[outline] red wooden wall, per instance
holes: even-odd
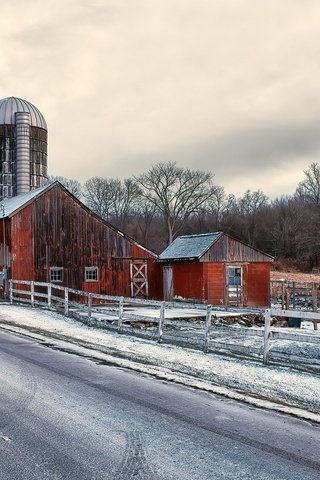
[[[192,299],[200,301],[206,301],[206,294],[204,286],[203,277],[203,268],[204,264],[199,262],[191,261],[180,261],[172,263],[173,273],[173,286],[174,296],[180,296],[183,298]]]
[[[226,305],[226,272],[225,274],[226,263],[222,262],[201,262],[194,260],[189,261],[182,261],[172,262],[173,274],[173,286],[174,296],[180,296],[183,298],[190,299],[214,305]],[[242,264],[236,261],[235,265],[243,266],[243,306],[254,307],[267,307],[269,300],[270,262],[260,262],[248,263]],[[229,261],[227,265],[233,265]]]
[[[203,263],[204,269],[204,276],[203,280],[206,287],[206,299],[209,304],[216,305],[220,305],[225,303],[225,267],[224,263],[213,263]]]
[[[269,303],[269,295],[270,277],[271,263],[252,263],[248,265],[246,281],[247,297],[247,306],[267,307]]]
[[[162,298],[162,281],[157,281],[161,274],[161,268],[156,262],[156,256],[102,220],[88,209],[59,185],[55,185],[47,190],[11,218],[11,244],[12,264],[10,274],[11,278],[32,280],[48,282],[50,277],[50,267],[63,267],[63,286],[105,294],[131,296],[130,261],[136,259],[146,259],[148,263],[149,291],[149,298]],[[98,282],[85,282],[85,267],[95,266],[99,268],[99,277]]]

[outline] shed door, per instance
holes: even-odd
[[[227,292],[227,304],[237,306],[243,306],[243,276],[242,267],[236,266],[226,266]]]
[[[148,285],[147,264],[147,260],[132,260],[130,265],[131,287],[131,297],[146,298],[148,297]]]

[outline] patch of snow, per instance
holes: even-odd
[[[122,335],[116,333],[87,326],[77,321],[63,316],[55,312],[5,304],[1,304],[0,327],[38,338],[49,338],[51,343],[75,352],[125,367],[130,368],[195,387],[241,399],[262,406],[270,403],[280,411],[300,412],[300,416],[320,422],[320,381],[317,375],[295,370],[288,367],[265,365],[256,361],[232,358],[166,344],[159,344],[154,341]],[[29,328],[37,330],[32,332]]]

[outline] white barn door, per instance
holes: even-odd
[[[148,297],[148,285],[147,264],[147,260],[132,260],[130,266],[131,288],[131,297],[146,298]]]

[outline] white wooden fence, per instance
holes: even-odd
[[[162,342],[166,308],[173,308],[178,305],[180,309],[194,309],[199,310],[198,315],[200,317],[206,318],[206,329],[204,347],[205,350],[209,341],[209,334],[211,314],[211,307],[201,304],[180,303],[160,301],[148,300],[137,298],[113,296],[88,292],[65,287],[52,283],[10,279],[9,282],[9,297],[11,305],[14,301],[30,303],[32,307],[41,306],[60,311],[62,310],[65,316],[69,316],[71,312],[75,316],[85,320],[88,325],[93,324],[93,313],[108,315],[111,320],[116,320],[119,334],[121,332],[123,324],[125,318],[133,322],[154,323],[157,325],[157,339],[160,344]],[[123,310],[125,306],[129,306],[152,307],[158,310],[158,316],[141,315]],[[15,285],[20,285],[20,288],[15,288]],[[76,297],[78,301],[73,300]]]
[[[17,302],[26,302],[33,307],[40,306],[60,311],[66,316],[72,315],[89,325],[109,328],[116,329],[119,333],[124,332],[124,323],[147,325],[153,324],[154,337],[160,344],[163,340],[165,325],[168,331],[177,325],[177,319],[171,321],[169,313],[176,307],[180,309],[197,309],[197,318],[202,321],[197,323],[193,320],[188,318],[188,324],[197,324],[194,330],[200,339],[197,343],[206,353],[212,351],[248,356],[252,355],[252,348],[241,344],[241,339],[248,339],[248,337],[259,337],[262,342],[262,355],[253,355],[263,359],[264,365],[270,361],[270,350],[272,341],[277,339],[315,343],[320,344],[320,338],[316,331],[317,324],[320,320],[320,313],[276,309],[256,310],[254,311],[264,315],[264,329],[252,327],[234,327],[211,324],[218,312],[210,305],[157,301],[104,295],[77,290],[50,283],[16,280],[10,279],[9,284],[9,291],[10,303]],[[299,318],[313,322],[316,335],[310,333],[290,332],[271,329],[271,316]],[[171,337],[172,341],[185,344],[186,328],[184,332],[175,330]],[[152,309],[153,314],[141,315],[134,311],[137,306]],[[237,345],[232,347],[222,339],[232,336],[238,340]],[[246,312],[242,309],[234,309],[241,314]],[[102,315],[108,323],[98,320]],[[188,343],[192,346],[192,342]]]
[[[317,332],[317,325],[320,320],[320,312],[314,312],[298,310],[284,310],[276,308],[270,308],[265,310],[264,317],[265,320],[264,325],[264,351],[263,360],[265,364],[268,362],[268,358],[271,344],[270,343],[272,339],[285,339],[289,340],[292,338],[292,334],[285,332],[285,336],[278,331],[271,331],[271,317],[281,317],[294,318],[306,321],[312,322],[313,324],[314,332]],[[320,337],[316,336],[313,336],[314,341],[311,341],[310,336],[307,337],[303,335],[295,333],[294,338],[296,341],[316,343],[320,343]]]

